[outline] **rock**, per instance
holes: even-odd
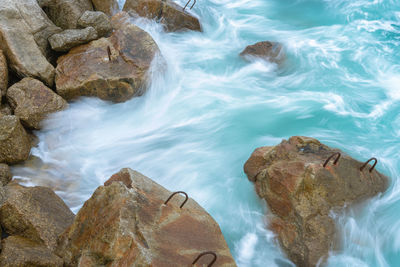
[[[267,60],[272,62],[279,63],[282,61],[284,57],[284,53],[282,45],[280,43],[266,41],[260,42],[259,42],[253,45],[250,45],[245,48],[239,55],[245,59],[250,59],[255,57],[267,59]]]
[[[8,184],[9,180],[10,182],[12,178],[12,175],[10,169],[8,165],[3,163],[0,163],[0,187],[1,185],[5,186],[4,185]]]
[[[12,113],[11,109],[8,104],[0,104],[0,117],[7,115],[12,115]]]
[[[22,237],[18,236],[10,236],[0,242],[2,243],[2,250],[0,256],[0,266],[5,267],[30,267],[28,266],[37,267],[62,267],[63,263],[62,259],[52,253],[49,249],[44,246]]]
[[[22,123],[27,127],[34,129],[40,129],[40,123],[50,114],[65,109],[68,105],[66,101],[41,82],[32,78],[26,78],[10,87],[7,92],[7,99],[14,111],[14,114],[19,117]]]
[[[340,209],[347,205],[372,197],[386,190],[388,183],[388,178],[375,170],[369,172],[366,167],[362,172],[359,168],[364,164],[342,153],[338,163],[334,165],[334,158],[323,168],[324,162],[334,153],[339,151],[322,144],[316,139],[304,137],[291,137],[288,141],[284,140],[281,144],[274,147],[264,147],[256,149],[244,166],[244,170],[250,180],[254,183],[258,195],[266,201],[272,213],[269,221],[270,227],[277,235],[281,246],[293,262],[298,266],[316,266],[319,260],[326,260],[329,250],[334,249],[335,227],[333,219],[329,215],[331,211]]]
[[[109,35],[112,31],[112,27],[111,22],[108,16],[102,12],[96,11],[98,12],[92,11],[86,11],[81,17],[78,21],[79,26],[84,28],[88,27],[92,27],[96,29],[99,38],[100,37],[104,37]]]
[[[68,226],[70,226],[74,219],[74,215],[60,198],[49,188],[37,186],[35,187],[26,187],[16,184],[10,184],[5,187],[5,197],[4,202],[0,207],[0,221],[3,228],[8,234],[21,236],[46,246],[51,250],[55,249],[58,236],[65,231]]]
[[[1,105],[2,96],[4,96],[8,87],[8,69],[7,62],[2,50],[0,50],[0,103]]]
[[[8,115],[9,116],[0,116],[0,163],[6,163],[10,164],[17,163],[23,161],[27,159],[30,153],[31,145],[30,139],[28,135],[17,117]]]
[[[42,1],[41,5],[45,11],[48,16],[55,24],[63,29],[77,29],[77,22],[84,12],[88,10],[92,11],[93,7],[90,0],[52,0],[50,1]]]
[[[112,16],[119,12],[119,8],[118,1],[116,0],[92,0],[93,5],[95,9],[95,10],[103,12],[108,15],[111,16]]]
[[[104,100],[109,100],[115,102],[123,102],[135,96],[141,96],[146,89],[147,73],[151,65],[152,60],[159,51],[158,47],[150,35],[133,24],[120,22],[130,16],[126,14],[117,14],[113,19],[116,28],[110,38],[102,38],[85,45],[74,48],[66,55],[59,58],[56,73],[56,81],[57,93],[67,100],[71,100],[80,96],[96,96]]]
[[[145,17],[149,19],[154,19],[164,24],[166,31],[172,32],[177,31],[188,30],[201,31],[201,26],[199,20],[185,11],[184,12],[182,7],[170,0],[126,0],[123,10],[131,13],[137,16]]]
[[[78,213],[73,224],[60,238],[57,253],[63,256],[66,266],[76,266],[79,262],[81,266],[145,266],[190,266],[194,259],[201,253],[207,251],[214,251],[218,256],[215,266],[236,266],[221,232],[217,224],[206,211],[199,206],[194,200],[189,199],[181,210],[180,206],[184,198],[177,195],[166,205],[162,205],[172,193],[143,175],[130,169],[123,169],[95,191],[91,198],[86,202]],[[213,259],[208,255],[200,260],[198,266],[208,263]]]
[[[51,22],[35,0],[2,0],[0,7],[0,48],[5,54],[10,68],[21,77],[34,77],[40,79],[50,86],[54,83],[54,67],[47,61],[46,56],[49,56],[49,51],[48,37],[62,30],[57,27]]]
[[[60,33],[52,35],[49,39],[49,41],[53,50],[61,52],[67,52],[72,48],[89,42],[98,38],[97,31],[92,27],[88,27],[84,29],[73,29],[65,30]]]

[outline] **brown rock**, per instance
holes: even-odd
[[[0,117],[8,115],[12,115],[12,113],[11,109],[8,104],[0,104]]]
[[[282,45],[280,43],[265,41],[261,42],[259,42],[253,45],[248,46],[241,52],[240,56],[244,58],[245,59],[250,59],[253,57],[257,57],[266,59],[272,62],[279,63],[283,60],[284,56],[284,53]]]
[[[3,228],[9,235],[17,235],[25,237],[35,242],[46,245],[50,250],[54,250],[57,243],[57,239],[73,221],[74,215],[65,204],[51,189],[44,187],[26,187],[16,184],[10,184],[5,187],[5,197],[4,202],[0,207],[0,220]]]
[[[117,14],[113,19],[116,29],[109,38],[102,38],[85,45],[80,46],[73,49],[66,55],[59,58],[56,73],[56,79],[57,93],[66,99],[69,100],[82,96],[96,96],[104,100],[109,100],[115,102],[123,102],[133,97],[142,95],[146,88],[147,72],[155,55],[160,52],[158,47],[149,34],[132,24],[121,22],[126,20],[129,16],[125,14]]]
[[[31,147],[30,138],[21,124],[17,116],[0,116],[0,163],[6,163],[10,164],[17,163],[23,161],[27,159],[29,155]]]
[[[360,172],[360,168],[363,164],[342,153],[341,158],[335,166],[332,160],[324,169],[323,164],[327,158],[339,150],[330,148],[322,144],[316,139],[304,137],[291,137],[288,141],[284,140],[281,144],[274,147],[265,147],[257,149],[245,164],[244,170],[250,181],[254,182],[257,193],[260,197],[265,199],[273,214],[270,219],[270,227],[278,236],[280,244],[291,260],[298,266],[315,266],[320,259],[326,260],[329,250],[334,249],[335,225],[333,220],[329,215],[330,211],[341,208],[345,205],[360,201],[385,191],[388,184],[388,178],[375,170],[370,172],[366,169]]]
[[[2,50],[0,50],[0,106],[1,104],[2,96],[4,96],[8,87],[8,69],[7,62]]]
[[[0,256],[0,266],[5,267],[62,267],[63,263],[62,259],[52,253],[49,249],[44,246],[22,237],[18,236],[10,236],[0,242],[2,243],[2,250]]]
[[[96,11],[98,12],[92,11],[86,11],[81,17],[78,21],[79,26],[84,28],[88,27],[92,27],[96,29],[99,38],[100,37],[104,37],[109,35],[112,31],[112,27],[111,22],[108,16],[102,12]]]
[[[54,67],[47,61],[46,56],[49,56],[49,51],[48,37],[62,30],[57,27],[51,22],[35,0],[2,0],[0,7],[0,48],[5,54],[10,68],[21,77],[34,77],[39,79],[51,86],[54,80]]]
[[[75,266],[78,262],[83,266],[157,266],[190,266],[197,255],[205,251],[213,251],[219,256],[214,266],[236,266],[228,247],[217,224],[203,208],[190,198],[181,210],[180,206],[184,198],[177,195],[166,205],[162,205],[171,193],[150,179],[130,169],[124,169],[112,176],[105,186],[99,187],[78,213],[74,222],[68,230],[61,236],[57,253],[63,256],[67,266]],[[209,263],[212,258],[206,256],[199,261],[198,266]]]
[[[90,0],[52,0],[50,1],[42,1],[41,5],[44,10],[48,16],[55,24],[63,29],[77,29],[77,23],[79,19],[85,11],[94,9]]]
[[[118,1],[116,0],[92,0],[95,10],[103,12],[108,15],[111,16],[119,12],[119,8]]]
[[[52,35],[49,39],[50,44],[52,49],[56,51],[63,52],[67,52],[72,48],[89,42],[98,38],[97,31],[92,27],[88,27],[84,29],[69,29],[59,33]]]
[[[41,82],[32,78],[26,78],[10,87],[7,92],[7,99],[14,111],[14,114],[19,117],[22,123],[29,128],[40,129],[40,122],[50,114],[67,108],[68,104],[64,99],[55,93]]]
[[[137,16],[145,17],[149,19],[154,19],[164,24],[166,30],[170,32],[177,31],[188,30],[201,31],[201,26],[199,20],[185,11],[184,12],[182,7],[170,0],[126,0],[123,10],[131,13]]]
[[[9,180],[10,182],[12,178],[12,175],[10,169],[8,165],[3,163],[0,163],[0,186],[8,184]]]

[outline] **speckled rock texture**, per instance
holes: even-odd
[[[98,37],[108,37],[108,35],[112,32],[113,28],[112,27],[110,18],[105,14],[103,12],[95,11],[86,11],[81,17],[78,21],[78,25],[83,28],[90,27],[92,27],[96,29]]]
[[[92,27],[88,27],[83,29],[69,29],[59,33],[52,35],[49,39],[50,44],[52,49],[59,52],[67,52],[72,48],[89,42],[94,40],[98,38],[97,31]]]

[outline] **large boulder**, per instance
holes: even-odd
[[[23,237],[17,236],[10,236],[1,241],[2,247],[0,258],[0,266],[5,267],[62,267],[63,263],[62,259],[54,254],[45,246],[34,242],[30,240]]]
[[[99,38],[100,37],[104,37],[109,35],[112,31],[112,27],[111,22],[108,16],[102,12],[96,11],[86,11],[81,17],[78,21],[78,25],[83,28],[90,27],[92,27],[96,29]]]
[[[2,95],[3,97],[6,93],[6,92],[8,85],[8,69],[7,62],[2,50],[0,50],[0,104],[1,106]]]
[[[241,57],[245,59],[260,58],[265,59],[271,62],[280,63],[282,62],[284,57],[284,53],[283,46],[279,43],[275,42],[263,41],[252,45],[247,46],[240,54]]]
[[[21,236],[43,245],[47,246],[50,250],[54,250],[56,246],[58,236],[65,231],[68,226],[70,226],[74,219],[74,215],[65,204],[51,189],[44,187],[26,187],[16,184],[10,183],[5,188],[5,194],[3,203],[0,207],[0,222],[2,227],[8,234]]]
[[[112,176],[105,186],[100,186],[80,210],[70,228],[61,236],[57,253],[63,257],[67,266],[97,266],[161,266],[190,266],[199,254],[208,251],[213,251],[217,256],[216,266],[236,266],[221,232],[217,224],[207,212],[190,198],[182,208],[180,207],[185,198],[177,195],[164,206],[164,203],[172,193],[141,174],[130,169],[124,169]],[[198,261],[199,266],[209,263],[214,258],[207,254]]]
[[[312,138],[302,137],[291,137],[288,141],[284,140],[281,144],[274,147],[263,147],[256,149],[244,166],[244,170],[250,180],[254,183],[258,195],[266,201],[272,213],[269,217],[270,228],[277,234],[280,244],[291,260],[298,266],[316,266],[318,262],[326,260],[329,250],[334,249],[335,229],[334,220],[330,216],[330,212],[351,204],[377,195],[385,191],[388,185],[388,178],[371,167],[367,166],[361,170],[363,163],[356,160],[335,149],[329,147]],[[328,163],[326,161],[332,154],[340,152],[341,156],[337,162],[337,153]]]
[[[42,8],[44,9],[48,16],[55,24],[63,29],[77,29],[77,23],[79,19],[85,11],[90,10],[94,10],[92,5],[91,0],[52,0],[44,1],[42,0],[41,3]]]
[[[108,15],[111,16],[119,12],[119,8],[118,1],[116,0],[92,0],[95,10],[103,12]]]
[[[12,175],[10,169],[8,165],[3,163],[0,163],[0,186],[8,184],[9,180],[10,182],[12,178]]]
[[[25,160],[29,157],[31,146],[31,141],[27,133],[21,124],[18,117],[9,115],[0,116],[0,163],[7,163],[11,164],[20,162]]]
[[[26,78],[10,87],[7,92],[7,99],[9,103],[14,111],[14,115],[18,116],[23,124],[28,127],[34,129],[40,129],[40,124],[42,120],[46,118],[50,114],[65,109],[68,105],[66,101],[38,80],[31,78]]]
[[[2,0],[0,7],[0,48],[5,54],[10,68],[14,71],[21,77],[34,77],[39,79],[51,86],[54,80],[54,67],[47,61],[46,56],[49,56],[49,51],[48,37],[62,30],[57,27],[51,22],[35,0]]]
[[[143,17],[150,19],[154,19],[164,24],[166,31],[172,32],[177,31],[188,30],[201,31],[201,27],[200,23],[198,19],[187,12],[182,9],[184,8],[169,0],[126,0],[123,10],[128,12],[133,15]]]
[[[67,100],[71,100],[80,96],[96,96],[104,100],[109,100],[115,102],[123,102],[135,96],[141,96],[146,89],[147,77],[147,73],[151,65],[152,60],[159,51],[158,47],[150,35],[128,21],[129,16],[125,13],[121,13],[113,16],[113,23],[115,26],[115,30],[109,38],[102,38],[85,45],[74,48],[66,55],[59,58],[56,73],[56,83],[57,93]]]
[[[59,33],[52,35],[49,39],[50,44],[52,49],[56,51],[63,52],[67,52],[72,48],[89,42],[98,38],[97,31],[92,27],[88,27],[84,29],[69,29]]]

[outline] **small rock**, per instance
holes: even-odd
[[[274,147],[261,147],[254,152],[244,166],[244,170],[248,177],[255,185],[257,194],[266,201],[272,213],[269,217],[269,226],[277,235],[281,246],[291,260],[298,266],[316,266],[319,261],[324,262],[328,256],[328,252],[334,247],[336,229],[334,221],[330,215],[331,210],[341,209],[345,206],[374,196],[386,190],[388,185],[388,178],[374,169],[371,173],[366,169],[360,171],[362,163],[342,153],[337,165],[333,164],[335,158],[324,167],[325,162],[331,155],[340,151],[329,147],[312,138],[295,136]]]
[[[283,60],[284,54],[283,48],[281,44],[276,42],[262,41],[264,42],[259,42],[253,45],[250,45],[245,48],[239,55],[245,59],[250,59],[255,57],[262,58],[272,62],[279,63]]]
[[[166,31],[172,32],[177,31],[188,30],[201,31],[201,26],[199,20],[185,11],[184,12],[182,7],[170,0],[126,0],[123,10],[145,18],[152,19],[156,20],[164,24]]]
[[[119,12],[119,8],[118,1],[116,0],[92,0],[95,10],[104,12],[106,14],[109,16],[112,16]]]
[[[91,1],[92,0],[60,0],[44,1],[42,0],[41,3],[42,8],[43,8],[48,16],[55,24],[63,29],[77,29],[77,22],[84,12],[88,10],[92,11],[93,7]]]
[[[59,58],[57,67],[56,82],[57,93],[65,99],[70,100],[74,99],[80,96],[96,96],[104,100],[109,100],[115,102],[123,102],[135,96],[141,96],[146,89],[147,77],[147,72],[150,68],[153,59],[159,52],[158,46],[147,32],[130,23],[116,23],[115,21],[123,20],[130,17],[125,13],[120,13],[113,17],[113,24],[118,26],[109,38],[103,38],[93,41],[88,44],[73,48],[69,53]]]
[[[3,203],[0,207],[0,220],[3,228],[9,235],[18,235],[29,239],[33,241],[47,246],[50,250],[54,250],[56,246],[58,237],[74,221],[74,215],[65,204],[51,189],[44,187],[26,187],[16,184],[10,184],[5,187],[5,198]]]
[[[10,87],[7,92],[7,98],[13,110],[15,115],[19,117],[22,123],[27,127],[34,129],[40,129],[40,122],[50,114],[67,108],[68,104],[64,99],[55,93],[41,82],[32,78],[26,78]]]
[[[5,96],[7,88],[8,88],[8,69],[7,62],[2,50],[0,50],[0,103],[1,105],[2,96]]]
[[[2,246],[2,250],[0,256],[0,266],[5,267],[62,267],[63,263],[62,259],[52,253],[49,249],[44,246],[27,239],[23,237],[17,236],[10,236],[1,241]]]
[[[21,124],[18,117],[9,115],[0,117],[0,163],[6,163],[11,164],[20,162],[25,160],[29,157],[31,146],[30,138],[25,130]]]
[[[3,163],[0,163],[0,184],[4,186],[4,185],[8,184],[9,180],[10,182],[12,178],[12,175],[10,169],[8,165]]]
[[[92,11],[86,11],[81,17],[78,21],[79,26],[84,28],[88,27],[92,27],[96,29],[99,38],[100,37],[104,37],[109,35],[112,31],[112,27],[111,22],[108,16],[102,12],[96,11],[98,12]]]
[[[97,189],[89,200],[85,202],[71,226],[60,238],[57,254],[62,255],[67,266],[77,266],[78,262],[82,266],[190,266],[194,259],[201,253],[207,251],[214,251],[218,256],[215,266],[236,266],[223,236],[217,224],[208,213],[193,200],[189,198],[183,208],[179,208],[185,197],[177,195],[166,205],[162,204],[172,193],[143,175],[130,169],[123,169],[102,186]],[[205,256],[198,262],[198,266],[206,265],[213,259],[209,256]]]
[[[92,27],[88,27],[84,29],[73,29],[65,30],[60,33],[52,35],[49,39],[49,41],[53,50],[61,52],[67,52],[72,48],[89,42],[98,38],[97,31]]]

